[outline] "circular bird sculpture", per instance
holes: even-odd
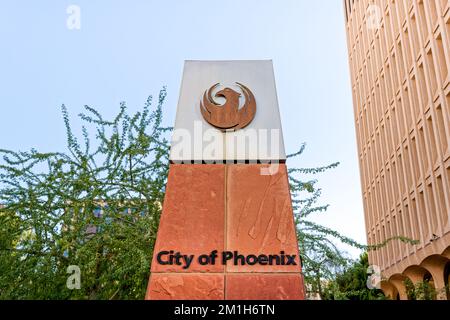
[[[239,109],[239,100],[241,94],[230,88],[226,88],[215,93],[215,98],[222,97],[226,100],[224,104],[219,104],[213,100],[212,95],[213,90],[221,84],[219,83],[213,85],[210,89],[206,90],[200,103],[200,109],[203,117],[208,123],[222,131],[234,131],[247,127],[252,121],[256,113],[256,103],[254,95],[247,87],[240,83],[236,82],[236,83],[241,89],[245,99],[244,105]]]

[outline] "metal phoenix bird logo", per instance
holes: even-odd
[[[223,131],[234,130],[238,130],[244,128],[250,124],[254,117],[256,112],[256,103],[254,95],[247,87],[240,83],[236,82],[236,83],[241,89],[245,99],[244,105],[239,109],[239,100],[241,94],[230,88],[226,88],[217,92],[215,95],[216,98],[221,97],[225,98],[225,103],[221,105],[214,101],[212,97],[212,93],[215,88],[221,84],[218,83],[214,85],[209,89],[205,91],[203,98],[200,104],[201,113],[206,121],[213,126]]]

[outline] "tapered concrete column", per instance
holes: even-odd
[[[410,267],[403,272],[403,275],[411,280],[411,281],[414,286],[420,283],[423,283],[425,274],[426,274],[427,270],[422,267],[418,266],[414,266]]]
[[[386,297],[392,300],[396,300],[398,291],[394,285],[388,281],[382,281],[381,284],[381,289]]]
[[[417,271],[412,271],[408,270],[403,273],[411,280],[411,281],[413,284],[417,284],[422,282],[425,280],[423,279],[426,272],[426,271],[421,272]]]
[[[261,175],[261,170],[267,168],[267,165],[170,165],[170,170],[162,215],[153,257],[151,274],[146,299],[230,299],[234,300],[251,299],[304,299],[303,281],[301,270],[296,232],[293,218],[286,166],[281,164],[277,173],[273,175]],[[236,266],[231,260],[225,266],[220,263],[220,253],[225,251],[237,252],[244,257],[264,255],[284,255],[296,256],[292,264],[242,264],[240,259]],[[187,269],[185,264],[161,264],[157,261],[159,252],[169,252],[194,255],[194,259]],[[219,256],[215,264],[202,265],[196,259],[203,254],[209,254],[216,250]],[[168,260],[168,253],[163,260]]]
[[[170,157],[171,162],[160,224],[155,245],[146,299],[159,300],[163,299],[270,300],[286,299],[300,300],[305,298],[305,294],[286,165],[286,160],[273,72],[271,61],[237,61],[213,62],[187,61],[185,66]]]

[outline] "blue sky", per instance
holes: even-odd
[[[59,107],[64,103],[72,115],[78,114],[86,104],[95,107],[107,116],[115,115],[121,101],[126,101],[131,112],[142,107],[148,95],[156,95],[163,85],[167,85],[168,97],[165,107],[165,123],[173,126],[184,60],[273,59],[287,153],[296,151],[302,142],[307,142],[307,149],[301,158],[288,162],[288,166],[315,166],[341,161],[341,166],[318,177],[323,191],[322,202],[332,204],[327,214],[316,220],[362,242],[366,242],[357,155],[345,32],[343,5],[341,0],[237,0],[215,1],[193,0],[135,1],[79,0],[66,1],[43,0],[39,1],[1,0],[0,5],[0,147],[17,150],[27,150],[33,147],[45,151],[62,150],[65,146],[65,133]],[[66,25],[67,16],[66,10],[69,5],[78,5],[81,10],[81,30],[69,30]]]

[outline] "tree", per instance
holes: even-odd
[[[328,283],[324,291],[323,298],[326,300],[384,300],[385,297],[381,290],[375,289],[369,289],[367,286],[367,271],[369,267],[368,255],[365,251],[360,257],[358,261],[356,261],[343,271],[337,274],[333,280]]]
[[[408,277],[404,282],[405,287],[407,295],[409,300],[436,300],[439,295],[444,295],[444,296],[448,293],[449,287],[448,285],[438,290],[435,288],[433,280],[431,274],[426,274],[423,281],[417,283],[413,283]]]
[[[112,120],[105,120],[99,112],[93,108],[85,106],[86,111],[78,116],[87,126],[82,125],[82,142],[80,143],[71,128],[69,115],[66,106],[61,107],[67,135],[67,152],[42,153],[37,151],[21,152],[0,149],[0,205],[0,299],[142,299],[145,295],[154,243],[163,201],[168,170],[169,141],[168,134],[172,128],[162,127],[163,105],[166,93],[165,87],[159,94],[156,106],[152,109],[152,96],[149,97],[142,111],[129,116],[125,103],[121,103],[119,114]],[[329,206],[316,205],[321,193],[316,180],[303,180],[300,176],[315,175],[336,167],[338,162],[324,167],[288,169],[305,282],[312,291],[323,294],[322,282],[347,266],[350,261],[335,244],[332,239],[360,248],[365,247],[331,229],[308,220],[312,214],[325,212]],[[80,290],[70,290],[66,287],[68,266],[79,266],[83,284]],[[304,144],[299,152],[288,157],[300,156],[305,148]],[[95,132],[95,140],[91,141],[91,132]]]
[[[351,239],[342,235],[335,231],[313,222],[309,219],[312,215],[324,213],[328,210],[329,205],[321,205],[317,204],[322,191],[317,185],[318,179],[307,179],[307,176],[316,175],[337,167],[340,163],[333,163],[327,166],[312,168],[292,168],[288,169],[289,179],[293,205],[294,215],[297,228],[297,233],[302,261],[303,273],[308,292],[311,294],[318,294],[322,297],[323,291],[322,286],[323,282],[334,277],[334,274],[347,265],[349,259],[342,250],[332,240],[336,240],[356,247],[362,247],[358,243]],[[304,143],[298,152],[288,156],[288,158],[299,157],[304,151],[306,146]]]
[[[159,95],[156,108],[151,111],[152,97],[148,99],[143,110],[130,117],[127,113],[125,103],[121,104],[119,114],[111,121],[104,120],[98,111],[86,105],[86,114],[79,114],[84,123],[94,126],[96,147],[92,146],[87,127],[82,127],[83,143],[79,143],[72,131],[66,106],[61,107],[66,128],[68,149],[66,153],[41,153],[35,150],[24,152],[0,150],[3,160],[0,164],[0,258],[0,299],[142,299],[145,293],[152,254],[164,193],[167,171],[169,145],[165,133],[171,129],[161,127],[162,107],[167,92],[164,88]],[[69,290],[66,286],[68,265],[76,265],[81,269],[82,285],[80,290]]]

